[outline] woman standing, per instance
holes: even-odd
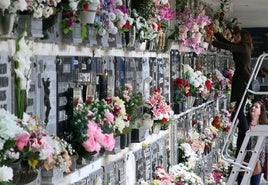
[[[253,128],[254,126],[259,125],[268,125],[268,121],[266,111],[265,105],[260,101],[258,99],[257,101],[253,101],[252,105],[247,115],[247,127],[249,130]],[[259,163],[261,167],[256,169],[252,176],[250,181],[250,185],[260,185],[261,179],[262,168],[264,167],[265,162],[265,158],[267,147],[266,148],[267,141],[265,145],[264,145],[259,157],[259,162],[258,160],[257,165]],[[252,137],[250,141],[248,146],[249,150],[254,148],[256,142],[256,138]],[[243,175],[240,173],[238,176],[237,181],[238,179],[238,185],[240,185],[241,181],[242,181]],[[237,140],[241,143],[242,143],[244,138],[240,138],[243,140]],[[237,148],[239,152],[239,150],[241,148]]]
[[[215,47],[231,51],[233,56],[233,58],[235,65],[235,69],[234,74],[232,79],[231,92],[231,102],[235,102],[235,110],[239,106],[240,103],[248,82],[250,78],[251,74],[251,54],[253,49],[253,45],[251,36],[248,31],[240,30],[236,29],[236,30],[233,34],[233,42],[226,40],[221,34],[217,33],[214,34],[215,40],[208,41]],[[238,152],[245,136],[245,134],[248,129],[247,121],[244,112],[244,108],[246,101],[246,96],[242,103],[238,113],[237,117],[239,121],[238,126],[237,152]],[[235,111],[232,114],[232,118],[235,116]]]

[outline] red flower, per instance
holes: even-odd
[[[127,21],[125,25],[123,27],[127,29],[130,29],[131,27],[131,25],[129,21]]]
[[[89,11],[89,4],[87,3],[83,5],[83,7],[85,11]]]
[[[225,13],[224,15],[224,12],[221,12],[220,15],[220,17],[224,17]]]
[[[174,86],[178,88],[185,87],[189,86],[188,82],[184,79],[182,78],[176,78],[174,81]]]
[[[212,85],[210,80],[208,80],[210,79],[206,80],[205,85],[208,90],[211,90]]]
[[[162,121],[163,124],[165,125],[168,121],[168,119],[167,118],[163,118]]]

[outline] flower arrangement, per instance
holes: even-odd
[[[193,169],[195,166],[197,160],[197,156],[196,152],[192,149],[191,145],[187,142],[183,142],[179,144],[178,151],[179,159],[179,163],[181,163],[188,167],[189,169]]]
[[[80,158],[84,158],[91,159],[93,156],[98,154],[104,150],[111,151],[113,150],[115,143],[112,125],[114,118],[111,108],[107,102],[103,99],[101,100],[97,99],[93,99],[93,97],[87,97],[87,99],[84,103],[80,103],[76,99],[74,103],[73,118],[71,122],[71,126],[73,133],[71,143],[74,148],[78,154]]]
[[[211,81],[199,70],[194,70],[190,65],[186,64],[184,64],[183,67],[184,75],[190,85],[189,95],[191,96],[198,97],[202,97],[202,98],[210,92],[212,86],[211,85]]]
[[[13,57],[13,59],[15,63],[15,96],[16,114],[18,118],[22,119],[23,114],[26,109],[27,106],[26,101],[27,96],[30,86],[31,64],[31,62],[30,58],[32,57],[33,53],[32,49],[30,46],[30,44],[25,41],[25,37],[27,34],[25,30],[18,38],[16,42],[16,51]]]
[[[141,116],[137,111],[138,108],[143,105],[142,95],[133,91],[133,88],[131,84],[125,84],[119,91],[118,95],[120,99],[122,99],[124,102],[127,115],[128,114],[130,121],[135,122],[135,120]]]
[[[170,170],[170,174],[174,176],[176,179],[176,184],[178,183],[182,184],[195,185],[203,185],[203,183],[201,177],[200,177],[193,172],[191,172],[191,171],[188,167],[181,163],[178,164],[173,166],[172,166]]]
[[[81,27],[80,34],[81,38],[84,39],[86,36],[87,31],[86,26],[81,20],[81,17],[79,13],[78,5],[79,1],[74,0],[70,0],[68,5],[63,6],[63,11],[61,24],[61,28],[64,34],[69,34],[76,28],[74,27],[79,25],[80,29]]]
[[[188,4],[183,4],[184,7],[181,7],[180,12],[179,11],[177,16],[178,28],[178,32],[179,36],[178,37],[180,50],[183,51],[187,48],[192,48],[196,54],[199,54],[205,52],[205,48],[203,45],[203,37],[205,30],[205,26],[210,24],[211,22],[210,18],[207,15],[206,17],[204,7],[201,2],[196,9],[196,10],[191,9],[186,5]]]
[[[226,110],[222,110],[222,113],[218,115],[216,115],[212,121],[212,126],[213,126],[217,129],[218,129],[219,132],[228,133],[231,125],[231,114]]]
[[[214,72],[213,70],[211,77],[212,75],[213,91],[215,91],[215,95],[216,99],[217,97],[221,97],[223,93],[227,88],[227,86],[229,79],[225,78],[221,72],[219,70],[215,69],[214,68]]]
[[[115,134],[117,136],[121,134],[130,132],[129,127],[129,125],[130,117],[127,115],[124,103],[124,101],[117,96],[115,97],[108,97],[105,99],[110,107],[114,116],[114,120],[112,123],[112,127],[113,131]]]
[[[55,136],[53,137],[49,136],[44,128],[44,123],[38,120],[36,116],[31,116],[25,113],[22,120],[11,114],[3,109],[1,109],[0,117],[1,122],[0,123],[1,127],[0,131],[1,133],[0,165],[8,165],[14,162],[20,162],[23,167],[27,169],[31,169],[44,168],[48,170],[52,168],[57,167],[66,172],[70,172],[69,168],[71,164],[69,158],[69,152],[67,152],[66,141],[62,140]]]
[[[7,0],[5,1],[1,1],[0,4],[0,8],[3,13],[9,13],[14,14],[18,11],[22,11],[26,10],[28,5],[27,4],[26,0],[17,1],[15,0]]]
[[[154,92],[145,103],[145,104],[149,106],[149,110],[153,117],[155,124],[154,122],[154,127],[155,125],[166,126],[169,124],[172,114],[170,104],[166,99],[164,96],[162,96],[160,89],[156,89]]]
[[[30,0],[18,0],[20,1],[14,0],[5,0],[7,1],[2,1],[0,4],[0,10],[1,8],[3,12],[4,11],[11,13],[17,13],[15,12],[23,13],[27,13],[32,14],[34,18],[47,18],[54,14],[61,1],[61,0],[40,1]]]
[[[130,16],[130,14],[128,10],[121,0],[113,1],[100,0],[100,8],[98,12],[97,10],[97,14],[95,19],[95,23],[94,23],[97,28],[97,33],[101,36],[103,36],[107,34],[107,33],[112,34],[117,34],[118,32],[122,33],[123,32],[128,31],[133,23],[133,19]]]
[[[185,97],[189,96],[189,92],[190,88],[188,81],[183,78],[179,78],[181,77],[177,78],[173,81],[174,91],[173,99],[173,103],[181,103],[186,101]]]

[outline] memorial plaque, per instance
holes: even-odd
[[[15,106],[11,104],[15,102],[13,100],[12,102],[13,90],[12,92],[13,85],[11,82],[12,78],[11,77],[11,62],[10,62],[8,57],[8,53],[4,52],[0,52],[0,108],[3,108],[11,112],[13,112],[12,107],[14,107]]]
[[[113,161],[112,163],[108,164],[107,164],[103,167],[104,171],[104,184],[117,185],[119,184],[116,184],[115,168],[115,165]]]
[[[126,160],[122,159],[115,162],[115,170],[116,184],[121,185],[125,185],[126,183],[125,165],[125,161]]]
[[[104,172],[102,167],[101,169],[99,169],[95,171],[92,173],[90,173],[89,177],[87,179],[87,185],[93,185],[100,184],[104,184]]]
[[[152,171],[151,166],[151,152],[149,147],[144,149],[143,148],[143,153],[144,165],[145,169],[144,170],[144,179],[146,180],[150,180],[151,178]]]
[[[145,179],[145,165],[144,161],[143,150],[141,149],[142,150],[138,150],[134,152],[135,159],[136,163],[136,177],[137,181],[140,179]]]

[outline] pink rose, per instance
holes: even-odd
[[[24,148],[27,144],[29,140],[30,136],[30,134],[26,132],[24,133],[22,133],[16,136],[16,145],[17,147],[20,151],[24,149]]]
[[[83,141],[82,145],[85,149],[86,151],[91,152],[95,152],[93,151],[99,152],[101,148],[100,144],[99,143],[95,141],[95,139],[93,135],[90,135],[88,139],[84,142]]]
[[[114,120],[114,115],[110,112],[107,110],[105,112],[105,116],[106,118],[108,123],[115,121]]]
[[[115,144],[115,140],[113,134],[104,134],[104,137],[101,144],[105,147],[106,150],[111,151],[114,149]]]

